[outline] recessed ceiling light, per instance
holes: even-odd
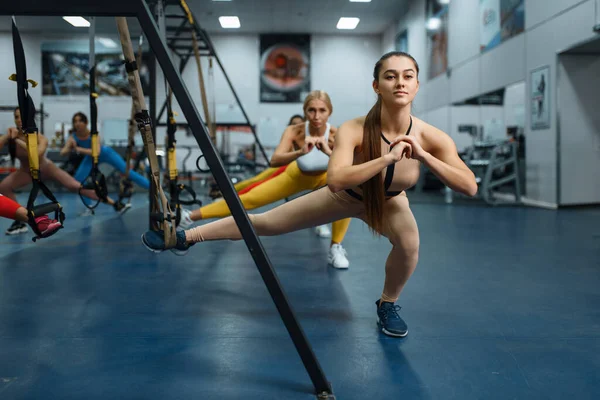
[[[429,19],[427,23],[427,29],[432,30],[438,30],[441,25],[441,19],[436,17],[433,17]]]
[[[359,18],[349,17],[343,17],[339,19],[339,20],[336,27],[338,29],[355,29],[358,24],[360,20]]]
[[[117,47],[117,43],[113,40],[109,38],[100,37],[96,39],[104,46],[108,48],[115,48]]]
[[[219,21],[222,27],[222,28],[231,29],[240,28],[241,24],[239,18],[236,16],[221,16],[220,18],[219,16]]]
[[[90,22],[85,19],[85,18],[78,16],[63,16],[63,19],[68,22],[72,25],[76,27],[90,27]]]
[[[350,0],[350,2],[371,2],[371,0]]]

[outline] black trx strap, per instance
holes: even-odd
[[[58,229],[46,234],[40,232],[35,221],[36,217],[55,212],[55,219],[61,223],[61,229],[65,217],[60,204],[52,193],[44,184],[40,179],[38,147],[38,130],[35,121],[35,106],[28,92],[28,82],[31,82],[33,87],[37,86],[36,82],[27,79],[26,63],[24,51],[20,35],[13,16],[12,25],[13,46],[16,70],[16,74],[10,78],[17,82],[17,94],[19,107],[21,115],[22,129],[26,136],[29,163],[32,180],[32,186],[27,203],[28,219],[29,224],[36,235],[33,239],[34,243],[37,239],[51,236],[58,231]],[[50,202],[39,205],[34,205],[40,189]]]
[[[93,210],[102,202],[107,203],[108,191],[105,177],[99,169],[99,146],[100,148],[97,125],[97,110],[96,99],[98,96],[95,90],[95,71],[96,67],[92,66],[90,70],[90,108],[91,130],[92,167],[89,175],[82,184],[79,193],[83,203],[88,209]],[[89,199],[85,198],[81,193],[81,189],[89,189],[94,190],[99,199],[92,205],[88,204]]]
[[[89,209],[93,211],[101,202],[107,203],[108,191],[105,176],[99,171],[99,151],[100,147],[97,124],[97,113],[98,115],[96,100],[98,96],[96,92],[96,77],[95,54],[95,47],[94,43],[95,37],[95,19],[93,18],[91,22],[90,33],[90,62],[89,79],[90,101],[91,135],[92,167],[89,175],[82,184],[79,191],[80,196],[84,205]],[[89,189],[94,190],[98,198],[95,204],[91,205],[88,204],[89,198],[87,201],[81,193],[81,189]]]
[[[152,122],[147,109],[144,97],[140,79],[136,64],[134,60],[134,54],[127,22],[125,17],[116,17],[117,26],[119,33],[125,59],[125,64],[129,83],[136,112],[135,117],[138,128],[142,136],[150,164],[151,172],[151,189],[153,189],[155,195],[151,202],[150,219],[151,217],[151,229],[155,231],[163,230],[165,243],[167,248],[172,248],[177,244],[176,232],[175,215],[172,211],[160,184],[160,171],[158,165],[154,140],[152,133]]]

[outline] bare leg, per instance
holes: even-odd
[[[357,216],[362,210],[362,203],[346,195],[332,193],[329,188],[325,187],[263,213],[249,215],[256,231],[259,236],[274,236],[312,227],[345,218]],[[243,238],[232,216],[185,231],[187,241],[193,243],[201,241],[224,240],[239,240]]]
[[[388,302],[394,302],[398,299],[403,288],[415,269],[418,261],[419,243],[419,235],[417,223],[410,209],[408,198],[404,195],[400,195],[386,201],[384,208],[384,219],[386,223],[383,234],[389,239],[393,246],[386,262],[386,270],[385,281],[381,299]]]
[[[4,179],[0,183],[0,193],[16,202],[16,196],[14,190],[21,188],[25,186],[31,182],[31,177],[28,171],[22,169],[18,169],[9,175]]]
[[[81,185],[74,177],[70,175],[65,171],[56,166],[54,163],[47,161],[43,166],[42,175],[43,173],[44,178],[52,179],[58,182],[70,191],[78,194]],[[84,189],[80,191],[82,195],[89,198],[93,200],[98,200],[98,196],[96,194],[94,190],[88,189]],[[114,205],[115,201],[108,197],[106,202],[110,205]]]
[[[20,207],[17,211],[15,215],[15,220],[22,222],[28,222],[28,216],[27,209],[23,207]]]

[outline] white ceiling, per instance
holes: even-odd
[[[347,0],[233,0],[229,2],[217,2],[210,0],[188,0],[189,5],[201,26],[210,33],[288,33],[339,34],[380,34],[404,14],[410,0],[373,0],[368,3],[358,3]],[[40,32],[46,34],[76,34],[87,33],[87,28],[75,28],[59,17],[16,17],[20,32]],[[117,32],[113,18],[97,18],[97,34],[112,34]],[[222,29],[219,24],[218,16],[238,15],[241,22],[241,29]],[[335,28],[340,17],[358,17],[361,21],[355,30],[342,31]],[[0,31],[10,31],[10,17],[0,15]],[[130,19],[130,30],[135,36],[141,32],[136,20]],[[175,6],[167,6],[167,14],[172,10]],[[71,15],[77,15],[74,11]]]

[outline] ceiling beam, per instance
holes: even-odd
[[[63,16],[68,15],[91,16],[137,16],[139,9],[138,1],[109,0],[62,0],[58,1],[44,0],[22,0],[14,1],[2,0],[0,3],[0,15],[45,16]]]

